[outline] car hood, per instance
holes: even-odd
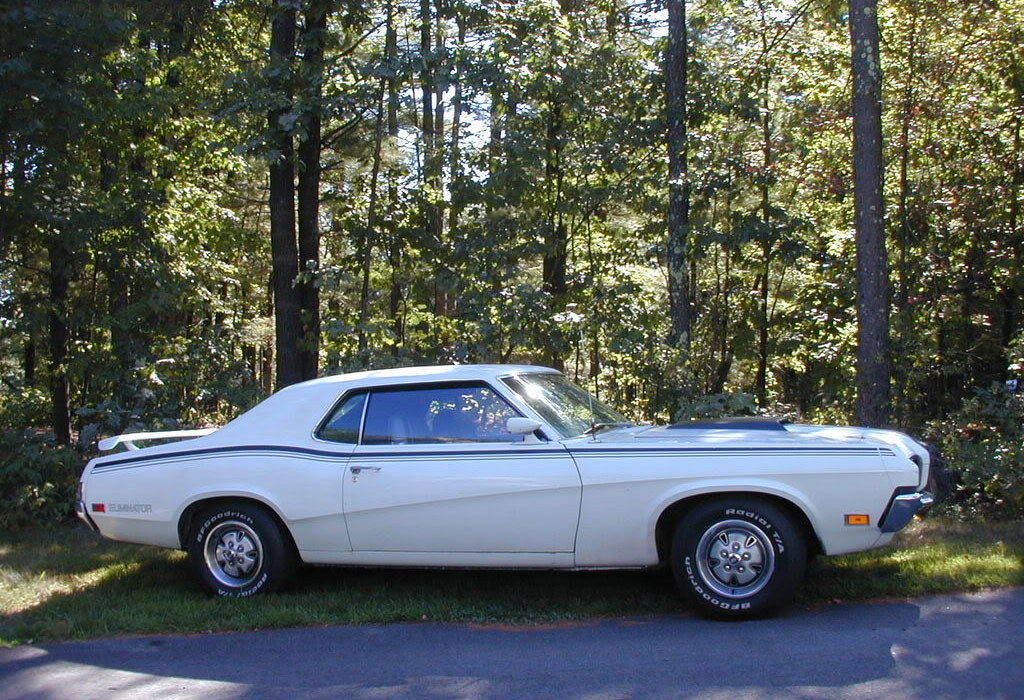
[[[675,445],[726,446],[744,445],[799,446],[890,446],[909,458],[915,455],[922,460],[927,461],[927,449],[906,435],[895,431],[849,426],[827,426],[772,423],[767,420],[703,425],[635,426],[609,429],[597,434],[596,439],[580,438],[572,442],[586,442],[614,446],[650,447]]]

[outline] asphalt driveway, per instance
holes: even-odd
[[[341,698],[372,699],[443,698],[466,700],[561,698],[613,700],[636,698],[922,698],[1024,698],[1024,589],[982,594],[869,604],[834,605],[815,610],[792,609],[770,620],[725,624],[688,616],[616,620],[554,626],[513,627],[434,624],[320,628],[233,634],[124,638],[0,650],[0,698],[137,698],[226,700],[240,698]]]

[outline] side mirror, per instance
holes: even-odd
[[[524,435],[524,443],[529,444],[537,444],[541,441],[536,437],[535,432],[543,426],[540,422],[528,418],[518,417],[512,417],[507,420],[506,425],[506,431],[514,435]]]

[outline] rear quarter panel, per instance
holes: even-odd
[[[173,453],[151,456],[127,453],[121,462],[114,460],[90,465],[85,488],[86,508],[103,535],[117,540],[179,548],[178,522],[185,509],[197,501],[222,497],[239,497],[257,500],[275,512],[287,525],[299,549],[346,551],[350,549],[342,511],[342,486],[347,454],[306,454],[274,449],[219,448],[204,454],[176,457]],[[105,512],[96,512],[95,504],[103,504]]]

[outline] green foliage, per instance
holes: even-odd
[[[31,431],[2,430],[0,434],[0,529],[11,530],[30,525],[57,524],[71,516],[82,462],[75,450],[69,447],[55,444],[51,437]]]
[[[756,398],[752,394],[744,392],[731,392],[704,396],[694,400],[681,402],[676,418],[678,422],[693,419],[710,419],[737,416],[749,416],[757,414]]]
[[[774,411],[832,423],[850,420],[856,335],[847,19],[834,8],[787,0],[695,0],[688,3],[691,353],[686,358],[667,343],[664,28],[652,3],[434,2],[429,48],[419,46],[420,2],[332,3],[323,76],[298,57],[290,67],[268,63],[267,3],[139,3],[12,0],[0,9],[0,295],[0,402],[9,431],[51,424],[50,385],[66,376],[78,444],[121,430],[222,423],[259,400],[274,385],[274,324],[266,197],[268,150],[268,112],[279,107],[297,145],[305,141],[310,113],[323,119],[320,265],[300,264],[300,281],[320,287],[322,372],[441,362],[551,362],[639,420]],[[959,428],[993,419],[972,390],[1013,375],[1021,353],[1011,347],[1024,319],[1024,237],[1022,0],[978,4],[939,0],[895,0],[882,6],[886,195],[893,305],[895,421],[911,427],[946,417]],[[974,487],[986,503],[1010,502],[1005,453],[963,440],[948,443],[955,452],[976,448],[987,470]],[[440,120],[436,144],[422,132],[424,80]],[[50,357],[58,320],[67,324],[67,352]],[[564,252],[564,285],[552,285],[552,263]],[[445,221],[439,233],[425,225],[433,212]],[[400,39],[392,49],[385,42],[387,22]]]
[[[50,407],[49,397],[46,392],[37,387],[8,387],[7,391],[0,392],[0,431],[20,430],[29,427],[42,429],[46,426],[49,419]]]
[[[49,401],[44,391],[30,387],[15,391],[0,392],[0,529],[13,530],[32,525],[53,525],[71,517],[78,479],[83,463],[80,453],[72,447],[56,444],[51,434],[44,429],[49,417]]]
[[[961,505],[979,512],[1005,516],[1024,516],[1024,394],[1010,391],[997,384],[986,390],[978,390],[960,409],[944,420],[932,422],[928,427],[930,439],[938,445],[949,466],[961,475]]]

